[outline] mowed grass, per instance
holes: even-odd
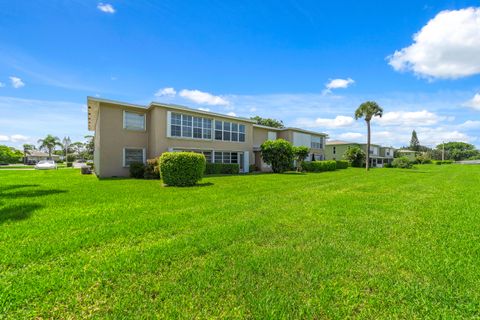
[[[201,318],[327,318],[480,318],[480,166],[445,165],[441,166],[420,166],[413,170],[375,169],[366,174],[362,168],[315,174],[271,174],[205,178],[200,186],[191,188],[164,188],[159,181],[122,179],[100,180],[93,176],[81,176],[78,170],[38,171],[0,171],[0,318]]]

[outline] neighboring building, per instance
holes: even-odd
[[[398,156],[401,157],[406,157],[411,161],[415,161],[416,159],[416,152],[411,150],[401,149],[396,151]]]
[[[296,146],[304,145],[312,149],[308,160],[315,159],[320,160],[324,159],[324,146],[326,134],[309,131],[296,128],[273,128],[257,125],[254,120],[199,110],[176,105],[153,102],[146,106],[88,97],[88,129],[95,132],[94,168],[97,175],[101,177],[124,176],[129,176],[129,164],[137,161],[144,162],[148,159],[157,157],[166,151],[190,151],[203,153],[207,161],[215,163],[239,163],[241,172],[248,172],[250,164],[264,171],[270,170],[261,160],[259,152],[260,145],[267,139],[284,138]]]
[[[35,150],[31,150],[26,153],[26,163],[37,163],[38,161],[50,159],[57,161],[61,158],[57,155],[52,154],[51,158],[50,156],[49,158],[49,154],[41,151]]]
[[[353,146],[357,146],[361,148],[366,154],[367,150],[367,143],[361,143],[349,142],[337,140],[333,140],[331,141],[327,141],[325,149],[325,156],[326,160],[341,160],[346,151]],[[384,164],[390,163],[393,161],[395,148],[389,147],[383,147],[379,145],[375,144],[370,144],[370,167],[383,167]]]

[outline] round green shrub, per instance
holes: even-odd
[[[345,160],[336,160],[336,168],[339,169],[347,169],[349,165],[349,161]]]
[[[407,158],[409,157],[402,156],[404,157],[395,158],[392,163],[392,166],[395,168],[403,168],[407,169],[412,168],[412,162]]]
[[[145,166],[144,163],[140,162],[133,162],[129,164],[130,177],[138,179],[143,179],[144,177]]]
[[[294,157],[294,149],[291,143],[283,139],[278,139],[276,140],[268,140],[262,143],[261,148],[261,155],[262,159],[266,164],[270,165],[274,173],[282,173],[286,171],[291,169],[293,163]]]
[[[192,186],[202,179],[206,165],[206,161],[204,155],[202,154],[191,152],[165,152],[160,157],[160,173],[164,183],[169,186]]]

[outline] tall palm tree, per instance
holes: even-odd
[[[366,170],[369,170],[370,153],[371,135],[371,129],[370,122],[372,118],[377,116],[381,118],[383,114],[383,110],[375,101],[368,101],[363,103],[359,106],[355,112],[355,119],[364,118],[367,124],[368,137],[367,140],[366,163]]]
[[[35,146],[31,144],[23,144],[23,158],[24,164],[27,164],[27,155],[31,150],[35,150]]]
[[[49,155],[49,159],[51,159],[53,150],[54,150],[56,146],[62,146],[62,145],[59,138],[55,136],[49,134],[43,139],[38,139],[39,149],[47,150]]]

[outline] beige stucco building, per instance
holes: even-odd
[[[357,146],[361,148],[366,154],[367,150],[367,144],[363,143],[359,143],[336,140],[326,141],[325,152],[325,160],[342,160],[344,155],[347,150],[353,146]],[[389,164],[393,161],[395,148],[391,147],[384,147],[377,144],[371,144],[369,152],[370,156],[370,167],[382,167],[386,164]]]
[[[88,129],[95,132],[94,170],[99,177],[129,176],[129,163],[154,158],[168,151],[190,151],[203,153],[209,162],[222,163],[239,163],[241,172],[249,172],[251,164],[260,170],[268,171],[269,167],[262,162],[259,151],[264,140],[281,138],[286,139],[296,146],[304,145],[312,149],[308,160],[323,160],[326,134],[295,128],[274,128],[257,125],[254,120],[210,112],[176,105],[153,102],[146,106],[88,97]]]

